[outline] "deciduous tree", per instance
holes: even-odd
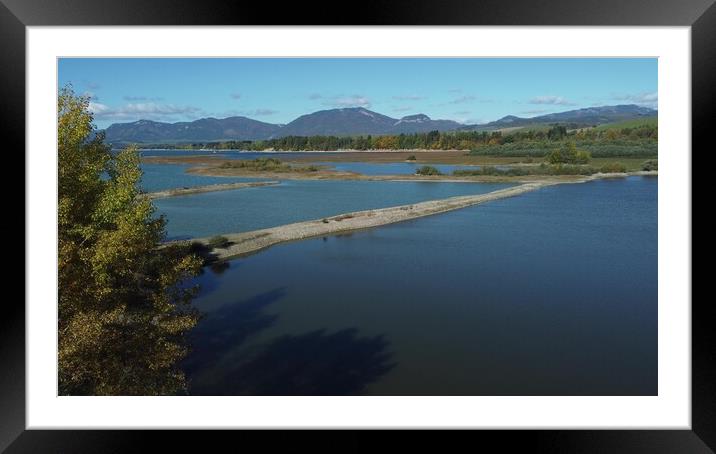
[[[141,196],[138,185],[141,176],[138,153],[133,147],[114,154],[95,130],[88,98],[75,95],[70,85],[61,90],[58,100],[58,331],[59,394],[64,395],[151,395],[183,393],[186,387],[185,376],[177,364],[187,353],[186,333],[196,324],[198,316],[189,303],[197,290],[185,282],[200,271],[201,261],[181,245],[159,246],[165,236],[165,219],[156,216],[150,200]]]

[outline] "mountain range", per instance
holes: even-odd
[[[637,118],[657,116],[657,110],[635,105],[617,105],[586,108],[526,118],[510,115],[489,123],[478,125],[467,125],[450,120],[434,120],[423,114],[411,115],[396,119],[361,107],[324,110],[300,116],[286,125],[262,122],[245,117],[237,116],[222,119],[204,118],[189,122],[166,123],[148,120],[112,124],[105,131],[105,140],[110,143],[165,143],[260,140],[289,136],[333,135],[338,136],[373,135],[394,135],[433,131],[472,130],[493,130],[543,124],[564,123],[584,126],[618,122]]]
[[[528,118],[522,118],[510,115],[484,125],[480,125],[481,128],[499,128],[522,127],[534,124],[573,123],[580,125],[595,125],[619,122],[644,117],[652,117],[657,115],[657,111],[650,108],[631,104],[633,105],[625,105],[605,106],[585,108],[563,112],[549,114]]]

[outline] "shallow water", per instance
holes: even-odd
[[[159,213],[167,215],[167,231],[169,239],[179,239],[211,236],[216,234],[242,232],[331,216],[349,212],[394,206],[461,195],[479,194],[511,186],[512,184],[447,183],[425,182],[357,181],[333,181],[287,180],[276,186],[259,187],[159,199],[154,201]]]
[[[185,172],[187,169],[194,166],[181,164],[165,164],[141,163],[141,167],[143,174],[140,186],[143,191],[151,192],[186,187],[192,187],[216,184],[249,181],[257,181],[262,179],[256,178],[224,177],[217,177],[198,175]]]
[[[653,395],[657,393],[657,178],[633,178],[547,187],[537,191],[460,210],[342,236],[313,239],[275,246],[258,254],[229,262],[225,270],[209,271],[196,280],[203,287],[195,306],[207,314],[193,333],[194,351],[185,363],[193,394],[335,395],[352,394],[399,395]]]

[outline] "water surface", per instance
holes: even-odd
[[[290,161],[298,156],[313,158],[310,162],[301,161],[298,165],[317,165],[340,171],[351,172],[372,176],[385,175],[413,175],[422,165],[429,165],[436,168],[443,174],[452,174],[453,170],[464,169],[480,169],[481,166],[473,165],[431,164],[408,162],[377,163],[373,162],[337,162],[323,161],[327,154],[335,155],[341,153],[323,152],[253,152],[233,150],[214,151],[196,150],[179,150],[150,149],[141,151],[141,157],[176,157],[199,156],[210,157],[218,159],[249,160],[260,158],[276,158],[285,161]],[[159,179],[153,178],[147,178],[147,184],[154,184],[154,180],[164,182],[166,177],[163,173],[176,174],[182,174],[191,165],[177,165],[177,169],[171,170],[166,170],[161,167],[166,164],[142,164],[151,171],[159,173]],[[172,180],[167,180],[165,184],[173,184]],[[507,170],[508,166],[496,166]],[[202,177],[207,179],[218,177]],[[160,189],[168,189],[168,186]]]
[[[216,184],[249,181],[257,181],[262,179],[256,178],[232,177],[217,177],[200,175],[187,173],[186,170],[195,166],[186,164],[168,164],[142,163],[140,166],[143,174],[140,186],[143,191],[151,192],[186,187],[192,187]]]
[[[210,236],[218,234],[248,231],[326,217],[348,212],[388,207],[462,195],[480,194],[511,186],[513,184],[494,184],[427,182],[285,180],[279,185],[198,194],[154,200],[159,213],[167,215],[167,231],[169,239],[179,239]]]
[[[373,162],[332,162],[323,160],[328,155],[337,156],[342,152],[256,152],[233,150],[210,151],[204,150],[180,150],[148,149],[140,151],[141,157],[178,157],[197,156],[212,157],[220,159],[250,160],[260,158],[274,158],[289,161],[298,157],[305,158],[311,158],[311,162],[301,162],[302,165],[316,164],[342,171],[354,172],[366,175],[403,175],[414,174],[417,169],[424,165],[429,165],[437,168],[441,173],[450,174],[457,169],[479,169],[481,166],[469,165],[431,164],[408,162],[377,163]]]
[[[229,262],[228,268],[207,271],[198,280],[203,289],[195,305],[207,315],[193,332],[194,352],[185,362],[193,394],[328,395],[359,394],[388,395],[655,395],[657,391],[657,178],[633,178],[549,187],[513,198],[337,237],[319,238],[275,246],[258,254]]]

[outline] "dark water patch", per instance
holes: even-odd
[[[275,324],[279,316],[265,311],[268,306],[285,296],[285,289],[280,288],[253,297],[247,300],[227,305],[206,315],[192,334],[192,353],[183,364],[190,382],[190,392],[194,395],[350,395],[363,393],[367,385],[376,381],[395,366],[390,360],[391,354],[387,351],[388,343],[382,336],[361,337],[356,329],[345,329],[332,333],[320,330],[297,335],[283,335],[262,344],[254,344],[244,349],[240,349],[244,343]]]
[[[280,245],[250,257],[234,260],[223,274],[207,274],[213,285],[195,301],[209,324],[197,328],[196,339],[208,354],[195,353],[192,393],[207,394],[522,395],[655,395],[657,391],[657,301],[657,179],[630,178],[550,187],[518,197],[338,237],[333,236]]]

